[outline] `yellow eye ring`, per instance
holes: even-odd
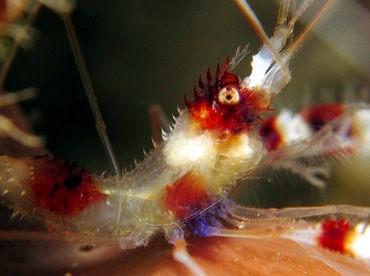
[[[236,88],[229,86],[221,89],[218,93],[217,99],[220,104],[229,106],[233,106],[239,103],[240,101],[240,96],[239,92]]]

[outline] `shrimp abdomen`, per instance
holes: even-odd
[[[37,210],[45,216],[54,215],[66,218],[75,216],[79,214],[87,207],[96,201],[104,200],[107,196],[100,192],[98,185],[88,170],[77,166],[76,163],[70,163],[57,157],[43,156],[32,158],[26,158],[16,159],[6,156],[0,156],[0,191],[7,206],[25,212],[32,210]]]

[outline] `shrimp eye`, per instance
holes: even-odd
[[[236,88],[228,86],[223,88],[218,92],[218,94],[217,99],[219,104],[229,106],[233,106],[239,103],[240,101],[240,96],[239,92]]]

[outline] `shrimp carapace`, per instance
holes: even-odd
[[[200,76],[199,81],[200,92],[194,87],[194,99],[190,102],[185,96],[185,102],[193,120],[198,127],[203,130],[216,130],[222,132],[226,132],[234,134],[248,130],[253,124],[255,120],[259,118],[260,114],[269,110],[270,99],[267,99],[263,93],[258,93],[258,88],[253,89],[246,87],[237,75],[228,70],[229,64],[228,59],[221,70],[219,65],[213,78],[208,68],[207,74],[207,82],[205,85]]]

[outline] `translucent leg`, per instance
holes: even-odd
[[[286,161],[280,162],[275,166],[273,167],[278,168],[283,168],[288,170],[295,174],[299,175],[309,183],[314,186],[318,188],[325,188],[326,184],[322,177],[327,178],[330,176],[328,169],[322,166],[308,166],[300,164],[300,163],[293,160],[288,160]]]
[[[271,221],[284,219],[291,220],[299,218],[309,218],[313,219],[322,218],[326,216],[338,215],[350,217],[356,217],[360,219],[368,219],[370,216],[370,207],[365,207],[346,205],[331,205],[315,207],[300,207],[277,209],[266,209],[250,208],[239,205],[230,200],[224,199],[222,206],[222,213],[218,215],[228,216],[236,221],[244,222],[244,224],[248,224],[245,222],[256,222]],[[228,222],[239,229],[241,226],[236,223]],[[222,217],[223,219],[227,218]]]
[[[221,228],[205,218],[199,218],[193,222],[193,228],[205,236],[213,236],[233,238],[251,238],[255,239],[278,238],[282,238],[291,240],[310,246],[326,248],[344,254],[348,254],[369,263],[370,259],[370,254],[368,249],[370,245],[370,229],[368,222],[370,215],[370,208],[345,205],[336,205],[317,207],[304,207],[280,209],[258,209],[246,208],[236,204],[230,200],[225,200],[219,208],[213,211],[214,217],[221,218],[224,222]]]
[[[197,263],[195,262],[186,249],[186,244],[185,240],[181,239],[176,241],[175,244],[173,251],[173,258],[187,267],[190,271],[196,275],[200,276],[204,276],[207,275]]]
[[[355,270],[351,265],[343,264],[342,260],[338,257],[352,256],[354,259],[358,259],[368,269],[370,269],[370,257],[368,253],[367,254],[370,241],[370,232],[369,227],[359,224],[355,228],[350,228],[348,221],[342,220],[324,220],[318,223],[316,223],[304,221],[295,221],[263,222],[256,227],[252,222],[249,228],[243,229],[230,229],[208,226],[207,231],[203,231],[210,237],[220,237],[230,239],[249,239],[265,241],[266,240],[284,239],[294,241],[306,249],[300,252],[308,258],[319,260],[337,272],[347,275],[356,275]],[[336,258],[326,256],[323,251],[331,251],[336,252]],[[328,249],[330,250],[323,250],[323,248]]]

